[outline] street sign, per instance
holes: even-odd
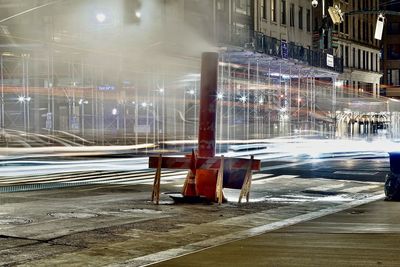
[[[334,56],[329,54],[327,54],[327,65],[328,67],[332,67],[333,69],[334,65]]]
[[[381,40],[382,38],[383,31],[385,18],[384,17],[382,14],[380,14],[377,19],[376,25],[375,34],[374,38],[378,40]]]

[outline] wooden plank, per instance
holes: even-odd
[[[157,168],[153,184],[152,198],[152,202],[156,201],[157,206],[159,204],[160,190],[161,175],[162,161],[162,155],[160,154],[158,158],[157,156]]]
[[[183,157],[163,157],[162,159],[161,166],[162,168],[173,169],[189,169],[191,166],[191,158]],[[158,157],[149,157],[149,168],[157,168],[158,164]]]
[[[193,168],[192,164],[191,157],[163,157],[161,167],[171,169],[189,169]],[[212,158],[196,158],[196,169],[219,170],[221,163],[221,157],[216,157]],[[225,158],[225,169],[243,170],[247,170],[248,165],[250,161],[249,159],[237,158]],[[158,157],[149,157],[149,168],[157,168],[158,161]],[[252,171],[260,170],[261,166],[261,160],[253,160],[251,166]]]
[[[221,161],[220,168],[218,172],[216,190],[216,199],[217,199],[219,204],[222,204],[223,198],[223,182],[224,164],[224,156],[221,156]]]
[[[242,188],[240,194],[238,202],[241,203],[243,197],[246,196],[246,201],[249,202],[249,198],[251,185],[252,173],[251,167],[254,156],[251,156],[250,162],[249,162],[245,177]]]

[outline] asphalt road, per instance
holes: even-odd
[[[174,205],[167,195],[161,194],[161,205],[157,206],[149,202],[154,174],[154,170],[136,170],[134,166],[125,166],[126,162],[107,165],[103,162],[97,163],[98,170],[73,170],[70,165],[64,170],[56,168],[49,173],[42,170],[35,174],[36,166],[2,166],[14,168],[14,175],[3,175],[0,179],[0,188],[24,186],[29,191],[19,190],[0,193],[0,266],[143,266],[237,240],[254,236],[337,212],[382,198],[384,177],[389,169],[389,158],[338,158],[320,159],[280,158],[266,160],[263,164],[262,171],[253,175],[250,203],[237,204],[239,190],[224,190],[229,202],[222,205]],[[164,171],[161,182],[161,192],[180,191],[185,175],[183,171]],[[109,170],[113,166],[124,166],[115,170]],[[17,176],[18,168],[25,168]]]
[[[388,158],[384,158],[378,157],[374,158],[366,157],[357,157],[353,158],[344,157],[340,158],[330,158],[310,160],[309,159],[292,161],[279,161],[263,162],[263,172],[273,173],[275,175],[279,175],[283,174],[290,175],[296,175],[301,178],[318,178],[322,177],[326,179],[331,179],[348,180],[370,182],[384,182],[386,174],[390,171],[389,160]]]

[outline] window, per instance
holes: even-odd
[[[289,13],[290,17],[290,26],[293,27],[294,27],[294,19],[295,21],[294,15],[294,11],[295,13],[294,8],[295,8],[293,3],[291,3],[290,6],[290,15]]]
[[[369,40],[367,38],[368,34],[368,30],[369,32],[367,24],[364,20],[363,25],[363,40],[365,41]]]
[[[388,80],[388,84],[391,85],[397,86],[400,85],[399,69],[388,69],[387,72]]]
[[[271,20],[274,22],[276,22],[276,0],[271,0]]]
[[[387,21],[388,25],[387,32],[389,35],[396,35],[400,34],[400,22],[393,22]]]
[[[362,65],[362,69],[366,69],[366,55],[365,51],[362,51],[362,58],[363,60]]]
[[[261,3],[261,14],[263,19],[267,19],[267,0],[262,0]]]
[[[224,11],[224,5],[225,1],[223,0],[218,0],[217,5],[217,9],[222,11],[223,9]]]
[[[362,50],[358,49],[358,63],[357,68],[361,69],[361,51]]]
[[[392,72],[392,84],[396,86],[398,86],[400,84],[399,81],[399,70],[397,69],[393,69]]]
[[[286,0],[281,0],[281,24],[286,25]]]
[[[357,49],[353,48],[353,58],[352,67],[355,68],[356,66],[356,50]]]
[[[345,61],[344,63],[347,68],[349,65],[349,47],[347,46],[345,46]]]
[[[303,7],[299,7],[298,18],[299,29],[303,29]]]
[[[339,54],[342,59],[344,59],[344,45],[342,45],[344,44],[340,45],[339,50]]]
[[[306,14],[307,31],[308,32],[312,31],[311,30],[311,10],[309,9],[307,9]]]
[[[391,44],[387,46],[387,59],[392,60],[399,60],[400,58],[400,44]]]
[[[235,5],[236,3],[236,7],[235,9],[236,13],[244,15],[250,16],[251,14],[250,0],[236,0]]]
[[[373,58],[373,54],[371,51],[370,56],[370,61],[371,67],[370,65],[370,70],[373,71],[374,69],[373,64],[374,66],[373,62],[374,56]]]
[[[344,23],[340,23],[339,26],[339,31],[342,33],[344,33]]]

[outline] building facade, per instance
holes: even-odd
[[[200,86],[200,54],[205,51],[216,51],[220,53],[218,96],[218,140],[246,140],[298,135],[309,133],[333,137],[335,133],[336,111],[349,108],[338,104],[336,79],[343,71],[341,58],[334,57],[331,65],[327,64],[327,51],[313,49],[314,11],[309,1],[213,0],[143,0],[93,1],[77,3],[61,1],[3,23],[0,29],[0,56],[1,77],[0,128],[8,146],[14,138],[29,147],[30,135],[51,136],[53,141],[45,140],[44,144],[65,142],[54,139],[62,135],[64,140],[73,137],[72,143],[78,141],[87,144],[126,144],[161,143],[170,140],[196,139],[198,122],[198,98]],[[40,0],[28,2],[16,0],[11,11],[8,5],[0,8],[1,15],[16,14],[41,4]],[[366,56],[358,65],[375,66]],[[362,75],[375,72],[357,69]],[[356,43],[365,50],[371,46]]]
[[[314,48],[324,49],[343,59],[344,71],[338,78],[343,81],[343,89],[339,94],[355,97],[363,93],[367,93],[376,98],[380,96],[380,80],[382,76],[380,69],[380,41],[374,39],[374,34],[377,15],[359,12],[356,11],[379,10],[379,0],[364,1],[360,0],[349,1],[345,0],[335,1],[330,0],[326,2],[326,10],[328,6],[338,5],[345,14],[344,22],[338,25],[332,25],[329,21],[323,21],[322,16],[322,5],[320,4],[313,14],[314,18]],[[323,27],[325,31],[325,37],[322,36]],[[329,17],[327,9],[325,14]]]
[[[256,0],[256,7],[255,30],[263,33],[271,37],[308,48],[310,48],[312,44],[312,8],[309,0],[304,0],[296,1],[294,0]]]
[[[400,16],[388,15],[385,19],[385,24],[383,41],[384,45],[382,50],[383,52],[382,63],[382,71],[384,75],[382,81],[382,87],[383,95],[387,96],[387,97],[400,99],[400,32]],[[382,9],[387,9],[390,11],[400,11],[400,6],[398,3],[397,5],[383,6]]]

